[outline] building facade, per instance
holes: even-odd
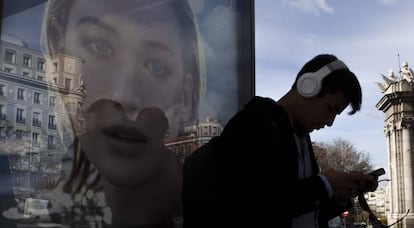
[[[0,49],[0,151],[8,155],[11,168],[14,192],[17,198],[34,197],[41,197],[56,185],[60,175],[62,157],[68,153],[70,142],[73,138],[71,125],[82,127],[81,109],[82,105],[81,73],[82,61],[77,58],[63,55],[47,56],[38,51],[29,49],[23,41],[13,37],[2,35]],[[76,118],[76,122],[72,124],[72,120]]]
[[[173,141],[165,141],[166,147],[175,153],[179,159],[181,163],[184,163],[185,158],[197,149],[208,142],[212,137],[220,135],[223,129],[220,121],[218,118],[210,117],[204,117],[199,119],[194,123],[190,123],[185,126],[184,133],[177,138]]]

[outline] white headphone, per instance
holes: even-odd
[[[337,59],[337,60],[327,64],[315,72],[308,72],[301,75],[297,81],[297,89],[300,94],[305,97],[311,98],[317,96],[321,89],[323,79],[332,72],[341,69],[347,69],[347,67],[341,60]]]

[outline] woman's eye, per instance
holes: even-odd
[[[166,67],[161,63],[155,60],[149,60],[148,62],[147,60],[146,66],[151,73],[156,75],[161,76],[165,74],[166,74]]]
[[[102,55],[111,55],[113,51],[109,45],[105,44],[107,43],[101,40],[95,40],[97,41],[92,41],[88,43],[88,47],[94,52],[97,54]]]

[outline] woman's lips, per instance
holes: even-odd
[[[111,138],[131,143],[144,143],[148,142],[148,138],[137,129],[132,127],[127,127],[116,125],[112,126],[102,129],[102,133],[107,136],[111,137]]]
[[[105,144],[108,150],[105,150],[117,158],[130,159],[141,158],[145,153],[151,145],[147,137],[137,129],[132,127],[127,127],[118,125],[105,128],[101,131],[104,137]]]

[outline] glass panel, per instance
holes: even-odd
[[[5,221],[21,226],[64,225],[75,227],[105,227],[109,225],[158,225],[162,227],[181,227],[181,167],[186,157],[212,137],[221,133],[222,127],[230,118],[254,94],[253,51],[253,1],[213,0],[107,0],[55,0],[45,1],[31,0],[23,1],[5,0],[2,21],[0,69],[11,68],[12,74],[0,73],[0,82],[6,95],[0,102],[6,117],[0,124],[3,137],[0,149],[7,158],[10,169],[2,172],[10,174],[9,204],[1,207]],[[22,67],[31,73],[24,78]]]

